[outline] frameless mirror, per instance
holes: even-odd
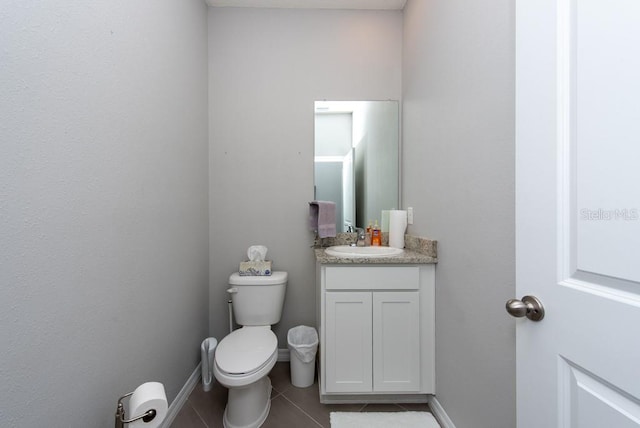
[[[381,211],[399,208],[399,110],[398,101],[315,101],[315,146],[314,173],[315,185],[314,194],[315,200],[335,201],[337,208],[337,231],[348,231],[349,226],[365,228],[369,222],[377,220],[381,225]]]

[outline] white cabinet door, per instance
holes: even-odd
[[[416,392],[420,390],[420,373],[419,292],[373,292],[373,387],[375,391],[389,391]]]
[[[370,292],[326,292],[326,331],[325,335],[326,375],[326,392],[370,392],[372,388],[372,298]]]

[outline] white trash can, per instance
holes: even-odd
[[[290,351],[290,362],[291,378],[293,386],[300,388],[305,388],[310,386],[314,383],[315,371],[315,361],[318,345],[318,336],[317,332],[313,327],[303,326],[298,326],[289,330],[287,335],[288,347]]]

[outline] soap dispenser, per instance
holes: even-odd
[[[380,228],[378,224],[378,221],[376,220],[372,230],[372,236],[371,245],[374,246],[381,246],[382,244],[381,233]]]

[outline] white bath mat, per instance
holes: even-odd
[[[440,426],[432,414],[428,412],[413,412],[331,412],[330,415],[331,428],[440,428]]]

